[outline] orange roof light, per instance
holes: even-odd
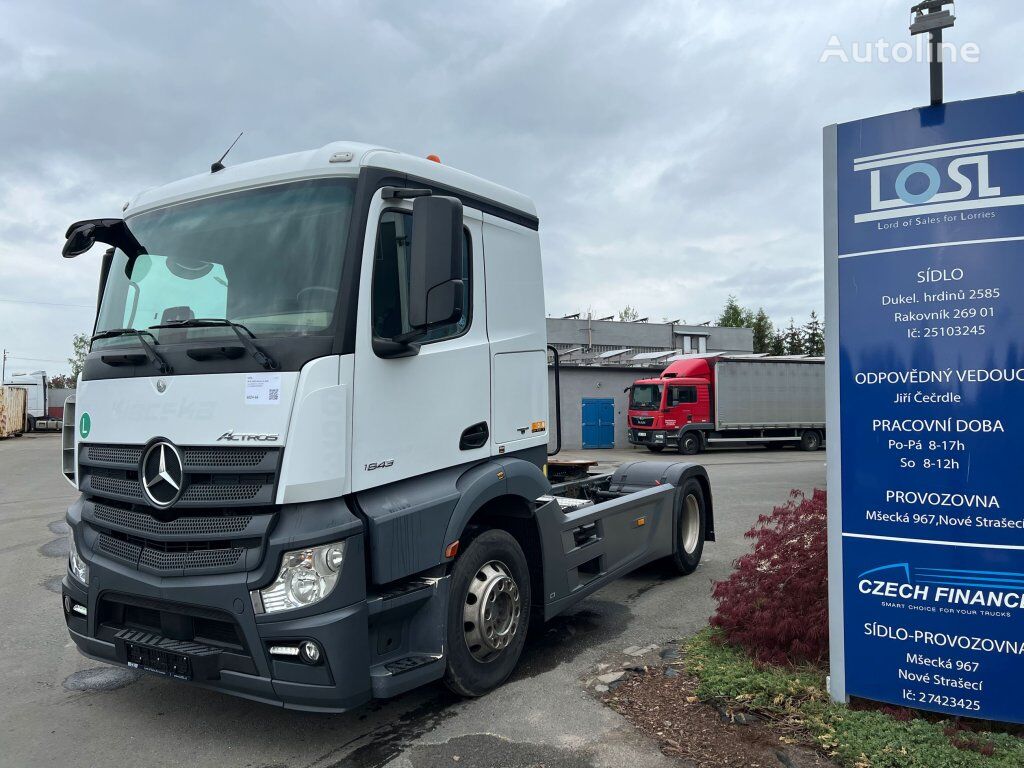
[[[437,163],[441,163],[441,160],[438,155],[434,154],[430,154],[425,158],[429,160]]]

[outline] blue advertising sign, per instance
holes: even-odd
[[[829,460],[833,696],[854,696],[958,715],[1024,723],[1024,704],[1017,688],[1024,677],[1024,485],[1016,475],[1024,468],[1018,452],[1024,439],[1024,295],[1024,213],[1024,93],[871,118],[826,129],[826,275],[830,396],[829,437],[839,456]]]

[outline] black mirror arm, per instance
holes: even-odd
[[[148,253],[138,241],[122,219],[95,219],[76,222],[69,226],[65,235],[68,242],[65,246],[63,255],[67,258],[72,258],[85,251],[68,252],[68,246],[73,236],[81,232],[91,240],[89,247],[96,242],[101,242],[122,250],[129,258],[130,262],[140,255]]]

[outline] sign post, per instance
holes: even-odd
[[[1012,94],[870,118],[825,129],[825,251],[829,460],[831,694],[841,702],[851,695],[954,715],[1024,723],[1024,703],[1018,689],[1024,674],[1024,425],[1024,94]]]

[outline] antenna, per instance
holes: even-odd
[[[943,72],[942,51],[943,29],[954,27],[956,18],[950,11],[944,10],[944,6],[954,4],[952,0],[924,0],[910,8],[914,15],[910,31],[912,36],[928,32],[930,47],[930,76],[931,106],[937,106],[943,104]]]
[[[221,157],[210,166],[211,173],[215,173],[221,171],[226,167],[223,163],[223,161],[241,137],[244,132],[240,132],[236,138],[227,149]]]

